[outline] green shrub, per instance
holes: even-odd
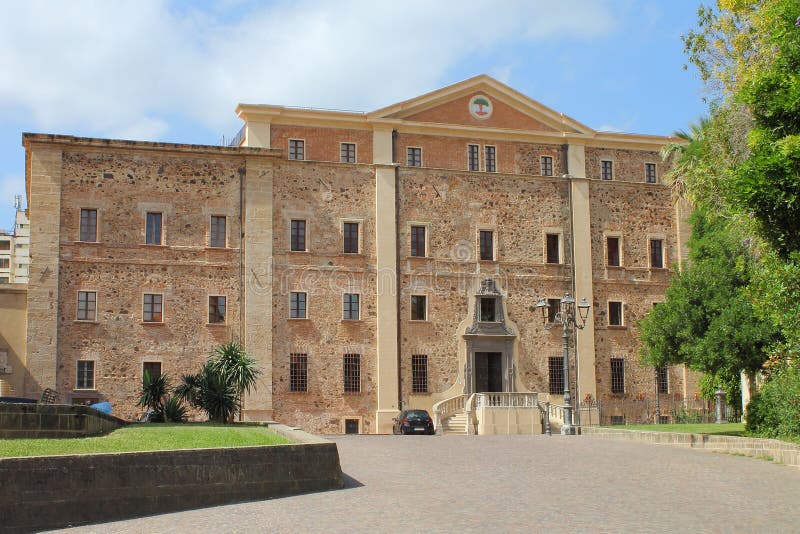
[[[173,423],[185,422],[187,419],[187,411],[181,398],[175,394],[164,399],[162,410],[162,417],[164,422]]]
[[[800,369],[790,366],[786,366],[781,369],[775,370],[761,389],[750,401],[747,411],[746,431],[768,437],[800,437]]]

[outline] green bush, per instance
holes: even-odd
[[[750,401],[747,411],[746,431],[767,437],[784,438],[800,436],[800,369],[790,366],[786,366],[781,369],[775,370],[761,389]]]

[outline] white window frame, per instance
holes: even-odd
[[[353,164],[358,163],[358,144],[354,141],[340,141],[340,163],[348,163]],[[350,162],[342,161],[341,156],[342,158],[342,149],[344,144],[349,144],[354,146],[354,161]]]
[[[564,245],[563,228],[554,227],[543,228],[543,263],[547,265],[564,265]],[[547,260],[547,235],[558,235],[558,243],[559,249],[558,254],[559,256],[558,263],[549,263]]]
[[[426,222],[411,221],[408,222],[409,236],[408,241],[409,251],[408,256],[411,258],[431,258],[430,249],[430,238],[432,223]],[[411,245],[412,227],[425,227],[425,255],[421,256],[411,256]]]
[[[617,268],[621,268],[625,265],[624,260],[624,242],[622,234],[619,232],[605,232],[603,236],[604,244],[603,242],[604,250],[604,263],[605,267]],[[612,266],[608,264],[608,238],[617,238],[618,242],[619,262],[619,266]]]
[[[626,326],[625,307],[625,302],[622,300],[615,300],[610,298],[607,302],[607,326],[613,328],[622,328]],[[620,324],[616,325],[611,323],[611,315],[610,311],[612,303],[620,303]]]
[[[495,173],[499,172],[498,152],[497,145],[483,145],[482,155],[483,159],[484,172]],[[494,148],[494,170],[489,170],[487,165],[487,161],[488,161],[486,152],[489,147]]]
[[[664,234],[647,234],[647,247],[646,251],[648,268],[652,270],[666,270],[668,265],[669,265],[667,255],[667,241]],[[661,240],[662,267],[655,267],[652,265],[651,244],[651,240]]]
[[[475,233],[476,245],[475,249],[476,255],[476,260],[479,262],[498,262],[499,253],[499,239],[497,227],[491,226],[478,226]],[[483,231],[487,231],[492,232],[492,260],[481,259],[481,253],[480,246],[481,242],[480,233]]]
[[[308,155],[306,139],[302,138],[287,138],[287,159],[293,161],[308,161],[307,155]],[[302,142],[303,150],[303,157],[298,159],[299,158],[291,158],[291,141],[297,141]]]
[[[420,168],[424,166],[424,152],[422,146],[406,146],[406,167],[416,167]],[[408,150],[411,149],[419,149],[420,153],[420,162],[419,166],[410,165],[409,159],[409,155]]]
[[[341,253],[349,256],[362,255],[364,254],[364,223],[365,219],[361,218],[341,218],[339,227],[341,238],[341,244],[340,251]],[[358,243],[357,252],[344,252],[344,229],[345,223],[354,223],[358,224]]]

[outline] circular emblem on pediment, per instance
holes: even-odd
[[[471,115],[477,119],[482,120],[488,119],[491,115],[493,110],[493,105],[490,99],[484,95],[479,94],[472,97],[469,103],[469,110]]]

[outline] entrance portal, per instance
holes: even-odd
[[[503,392],[502,352],[475,352],[475,393],[488,392]]]

